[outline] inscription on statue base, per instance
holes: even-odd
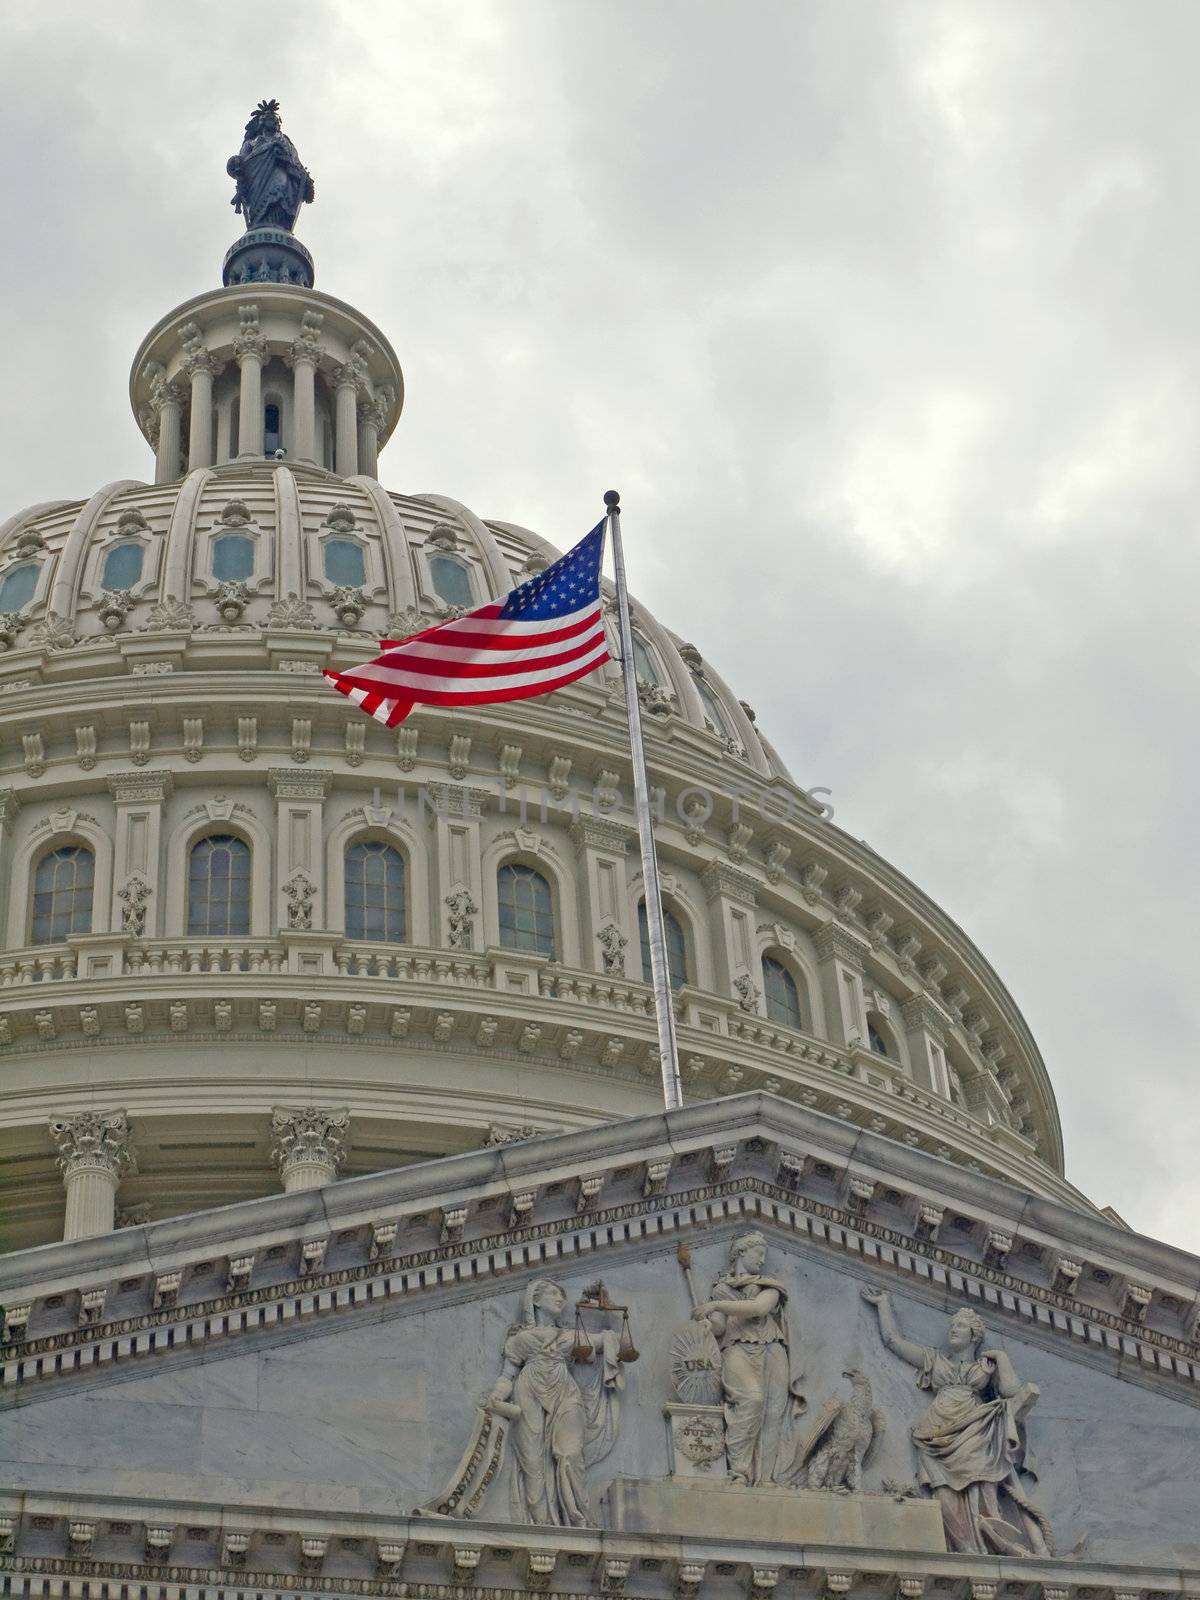
[[[607,1524],[613,1531],[684,1535],[793,1544],[813,1544],[928,1553],[946,1551],[940,1510],[934,1500],[900,1499],[888,1496],[767,1487],[749,1488],[731,1483],[727,1478],[693,1475],[660,1480],[615,1478],[607,1491]]]

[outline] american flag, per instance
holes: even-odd
[[[470,706],[528,698],[548,693],[592,672],[610,658],[602,615],[600,575],[605,529],[603,520],[576,546],[542,572],[514,589],[504,601],[495,601],[398,642],[383,640],[383,654],[362,666],[323,674],[329,683],[370,715],[391,728],[404,719],[416,703],[446,706]]]

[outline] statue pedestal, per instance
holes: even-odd
[[[727,1479],[699,1475],[652,1480],[615,1478],[606,1493],[606,1525],[615,1531],[695,1536],[782,1544],[844,1546],[889,1551],[944,1552],[946,1548],[940,1509],[933,1500],[900,1500],[884,1494],[842,1494],[804,1489],[752,1488],[731,1484]]]
[[[722,1406],[700,1405],[677,1402],[668,1404],[663,1408],[667,1421],[670,1468],[672,1478],[691,1478],[702,1475],[714,1481],[727,1477],[724,1415]]]

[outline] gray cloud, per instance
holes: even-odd
[[[277,95],[319,194],[300,226],[326,290],[359,305],[389,332],[406,367],[409,400],[382,474],[393,488],[442,491],[565,542],[588,527],[610,482],[623,489],[635,587],[664,620],[695,639],[748,699],[801,782],[833,787],[839,821],[913,876],[967,928],[1008,982],[1041,1043],[1062,1103],[1071,1178],[1143,1231],[1200,1247],[1192,959],[1198,894],[1193,822],[1197,559],[1197,228],[1191,217],[1200,114],[1192,86],[1200,13],[1172,0],[1137,9],[1110,0],[680,3],[291,4],[286,13],[132,0],[114,8],[8,6],[0,84],[0,169],[10,217],[0,271],[9,317],[0,426],[4,510],[150,470],[124,396],[129,361],[141,333],[169,306],[213,284],[236,227],[223,168],[255,99]]]

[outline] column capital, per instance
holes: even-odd
[[[117,804],[132,803],[160,803],[172,794],[174,783],[173,775],[169,770],[124,772],[111,774],[108,779],[109,793]]]
[[[724,896],[751,906],[756,905],[758,884],[754,878],[719,860],[712,860],[701,872],[701,881],[707,900],[711,901],[719,896]]]
[[[13,820],[22,805],[18,792],[11,788],[2,788],[0,792],[0,824]]]
[[[930,1000],[925,994],[920,993],[911,997],[901,1005],[901,1015],[907,1031],[925,1031],[939,1043],[944,1044],[945,1032],[949,1020]]]
[[[347,388],[356,392],[364,380],[359,368],[354,362],[334,366],[332,373],[332,378],[335,389]]]
[[[869,945],[836,922],[828,922],[812,938],[819,960],[838,958],[860,972],[864,970],[865,957],[869,952]]]
[[[387,423],[391,408],[387,398],[382,394],[364,394],[359,395],[358,408],[360,420],[365,424],[381,431]]]
[[[254,303],[238,306],[240,330],[233,342],[234,354],[240,366],[246,357],[254,357],[261,362],[267,356],[267,340],[260,330],[258,307]]]
[[[120,1109],[105,1113],[88,1110],[70,1117],[50,1119],[49,1128],[59,1150],[57,1163],[67,1182],[76,1172],[97,1171],[110,1175],[115,1183],[124,1175],[137,1170],[131,1130],[126,1112]]]
[[[330,771],[312,768],[300,771],[290,768],[268,770],[268,780],[272,794],[278,800],[307,800],[324,801],[333,775]]]
[[[180,385],[173,380],[164,380],[155,387],[150,399],[150,404],[156,414],[160,414],[163,409],[171,406],[182,407],[185,396],[184,391]]]
[[[350,1120],[347,1108],[299,1108],[277,1107],[273,1109],[271,1126],[272,1140],[271,1158],[278,1168],[286,1189],[292,1187],[288,1180],[302,1167],[322,1169],[327,1173],[327,1181],[332,1181],[345,1159]]]
[[[320,366],[327,353],[326,348],[314,339],[303,335],[292,340],[283,356],[287,365],[292,368],[302,363],[307,363],[316,368]]]
[[[605,817],[580,815],[570,825],[569,830],[577,855],[582,855],[586,849],[593,848],[624,856],[628,853],[629,845],[634,836],[634,830],[625,824]]]

